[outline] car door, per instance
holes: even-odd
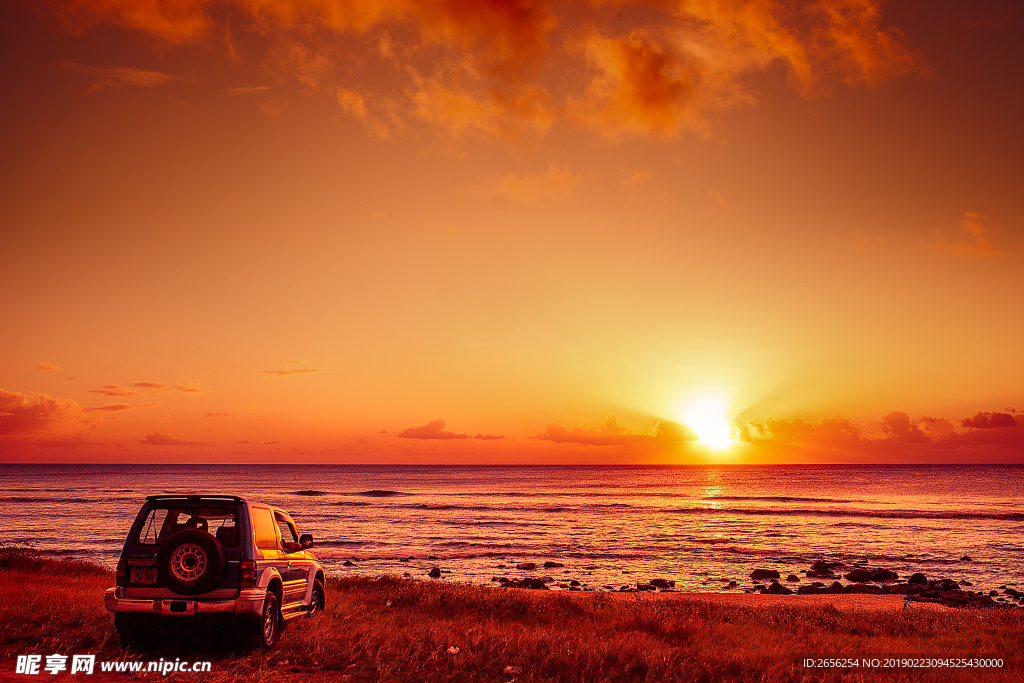
[[[282,555],[282,559],[286,560],[287,566],[281,569],[285,605],[301,602],[306,596],[309,574],[310,563],[299,543],[299,536],[293,520],[286,514],[281,511],[275,511],[275,519],[280,532]]]

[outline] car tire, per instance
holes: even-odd
[[[268,591],[259,619],[250,619],[249,630],[249,640],[251,646],[261,649],[271,649],[279,639],[282,628],[282,621],[276,595]]]
[[[323,583],[319,580],[315,580],[314,582],[310,604],[308,610],[308,615],[313,616],[324,612],[326,607],[326,595]]]
[[[157,563],[159,582],[167,588],[180,595],[196,595],[208,592],[216,588],[224,578],[227,567],[224,549],[220,542],[209,533],[195,529],[186,529],[173,534],[159,551]]]

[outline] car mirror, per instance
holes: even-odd
[[[303,549],[306,549],[312,547],[314,543],[313,538],[311,534],[301,534],[299,543]]]

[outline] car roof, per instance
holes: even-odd
[[[237,496],[227,494],[211,493],[190,493],[171,493],[150,495],[146,497],[146,501],[185,500],[191,502],[205,501],[208,502],[248,502],[244,498]]]

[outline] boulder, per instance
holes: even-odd
[[[819,559],[815,561],[812,565],[812,570],[829,569],[840,568],[846,566],[841,562],[831,562],[824,560]]]
[[[527,562],[525,563],[521,563],[516,565],[516,569],[523,570],[536,570],[536,564],[531,562]]]
[[[551,561],[547,561],[542,565],[546,568],[561,568],[565,566],[564,564],[557,562]]]
[[[650,579],[650,585],[662,589],[670,588],[675,586],[675,581],[661,578]]]
[[[734,587],[738,585],[738,582],[734,580],[730,580],[728,584],[729,587]]]
[[[435,560],[439,559],[435,556],[431,555],[427,557],[427,560]]]
[[[947,578],[936,581],[929,581],[928,583],[929,587],[942,591],[948,591],[959,590],[960,588],[959,584],[955,581]]]
[[[790,595],[795,592],[776,581],[773,581],[771,585],[766,589],[762,589],[764,593],[776,595]]]
[[[787,576],[786,581],[789,582],[798,582],[800,581],[799,577],[794,574],[791,574]]]
[[[836,578],[837,576],[832,570],[826,568],[816,569],[812,569],[804,573],[809,578]]]
[[[825,593],[830,594],[842,594],[846,592],[846,587],[842,584],[837,581],[831,584],[830,586],[825,589]]]
[[[872,571],[870,580],[875,582],[892,581],[898,579],[898,574],[893,571],[885,569],[876,569]]]
[[[923,573],[914,573],[908,580],[909,583],[914,584],[928,584],[928,581],[926,577]]]
[[[857,568],[846,574],[845,578],[849,581],[860,583],[872,580],[872,572],[866,569]]]
[[[570,587],[576,587],[581,586],[581,583],[577,580],[574,579],[569,582]]]
[[[810,585],[802,585],[797,588],[797,594],[801,595],[814,594],[823,594],[827,592],[827,589],[823,586],[819,585],[817,586],[812,584]]]
[[[857,594],[882,594],[883,591],[881,587],[869,584],[861,583],[857,583],[847,587],[847,592]]]
[[[776,579],[780,579],[780,574],[778,571],[765,569],[756,569],[751,572],[750,578],[755,581],[759,580]]]
[[[352,562],[348,560],[346,560],[343,564],[343,566],[350,567],[351,567],[356,565]]]
[[[435,566],[428,572],[428,576],[432,578],[440,578],[441,574],[441,570]]]
[[[974,560],[969,556],[964,555],[960,559],[961,561],[966,562],[971,562]]]

